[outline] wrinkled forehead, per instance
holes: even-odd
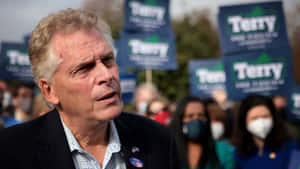
[[[70,52],[87,49],[88,50],[95,48],[100,48],[103,50],[109,50],[110,46],[104,36],[95,29],[90,29],[92,30],[79,30],[74,32],[68,33],[62,33],[60,32],[55,34],[53,38],[52,43],[54,51],[58,56],[62,57],[62,54],[70,53]]]

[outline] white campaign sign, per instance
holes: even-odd
[[[219,72],[213,72],[206,69],[198,69],[196,72],[197,75],[199,79],[200,83],[224,83],[225,81],[225,73],[223,72],[217,71]]]
[[[292,98],[294,102],[294,106],[295,108],[299,108],[300,106],[300,94],[294,94],[293,93]]]
[[[17,50],[10,50],[8,51],[7,52],[7,56],[9,57],[9,61],[10,65],[20,65],[24,66],[25,65],[30,65],[29,56],[20,52]]]
[[[161,57],[166,57],[167,55],[168,50],[169,46],[167,43],[160,43],[144,42],[140,40],[130,40],[129,43],[129,45],[132,49],[132,53],[135,54],[152,55],[159,55]]]
[[[232,16],[228,18],[228,23],[232,25],[232,32],[237,33],[241,32],[241,31],[245,32],[254,31],[265,30],[266,27],[269,33],[270,32],[274,32],[275,25],[276,21],[276,16],[271,15],[271,16],[254,17],[250,18],[244,18],[240,16]]]
[[[271,77],[273,74],[273,78],[278,81],[281,77],[282,72],[283,68],[283,64],[281,63],[274,63],[264,64],[254,65],[250,65],[246,62],[238,62],[240,63],[235,63],[233,67],[236,72],[237,70],[238,74],[237,76],[239,80],[242,80],[247,78],[251,79],[267,77]]]
[[[165,9],[162,7],[154,6],[150,6],[142,4],[138,2],[130,2],[129,6],[131,7],[132,15],[137,16],[149,17],[153,17],[160,21],[164,19],[163,18],[165,14]]]

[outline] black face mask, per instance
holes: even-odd
[[[206,139],[207,141],[208,129],[208,123],[206,121],[196,120],[192,120],[192,121],[184,123],[182,129],[183,133],[186,137],[188,140],[201,143],[205,142]]]

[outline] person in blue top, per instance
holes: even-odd
[[[239,169],[287,169],[289,164],[291,152],[298,148],[296,141],[291,139],[286,130],[283,121],[277,113],[271,98],[259,95],[250,95],[241,102],[237,122],[232,142],[236,149],[235,152],[235,158]]]
[[[179,157],[180,159],[181,169],[235,169],[235,163],[233,155],[233,151],[232,147],[228,144],[224,142],[214,141],[211,134],[210,123],[210,119],[206,110],[206,105],[204,101],[196,97],[188,96],[179,101],[176,107],[170,126],[174,134],[176,140]]]
[[[7,106],[7,107],[3,109],[2,115],[3,121],[5,127],[10,127],[21,123],[20,121],[16,120],[14,116],[15,108],[13,105],[11,105]]]

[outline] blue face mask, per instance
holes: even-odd
[[[208,123],[206,121],[196,120],[192,120],[192,121],[184,123],[182,129],[183,133],[186,137],[188,140],[202,143],[201,142],[205,141],[208,133]]]

